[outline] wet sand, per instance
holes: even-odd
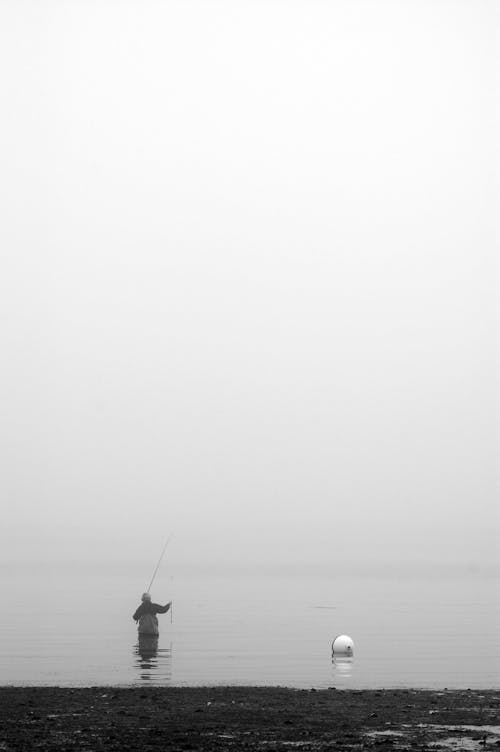
[[[500,691],[434,691],[406,690],[356,691],[229,687],[203,688],[146,687],[128,688],[104,687],[71,689],[51,687],[34,688],[0,687],[0,750],[231,750],[317,750],[370,749],[379,750],[500,749]]]

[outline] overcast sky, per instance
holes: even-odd
[[[482,567],[498,562],[498,397],[495,238],[498,209],[498,52],[498,3],[478,0],[271,0],[2,1],[0,12],[0,59],[2,72],[0,277],[2,518],[0,560],[6,567],[27,563],[153,563],[172,530],[171,558],[178,570],[241,567],[333,570],[340,565],[406,567],[422,563]]]

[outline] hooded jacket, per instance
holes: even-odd
[[[169,610],[170,604],[163,606],[151,602],[146,600],[147,601],[142,602],[133,615],[133,619],[138,623],[138,628],[139,634],[159,635],[158,625],[158,622],[156,614],[161,614],[165,613]]]

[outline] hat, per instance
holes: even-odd
[[[143,602],[146,601],[151,601],[151,596],[148,592],[142,594],[141,599]]]

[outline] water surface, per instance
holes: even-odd
[[[3,581],[4,605],[0,619],[0,680],[1,684],[66,686],[150,684],[191,685],[229,684],[367,688],[385,687],[472,688],[500,687],[500,610],[497,581],[476,578],[452,579],[286,578],[214,578],[158,579],[152,598],[160,603],[174,598],[173,614],[161,615],[159,641],[139,644],[132,615],[139,602],[141,584],[123,576],[106,578],[62,573],[34,573],[22,581]],[[331,656],[331,642],[340,632],[352,636],[355,646],[353,659]]]

